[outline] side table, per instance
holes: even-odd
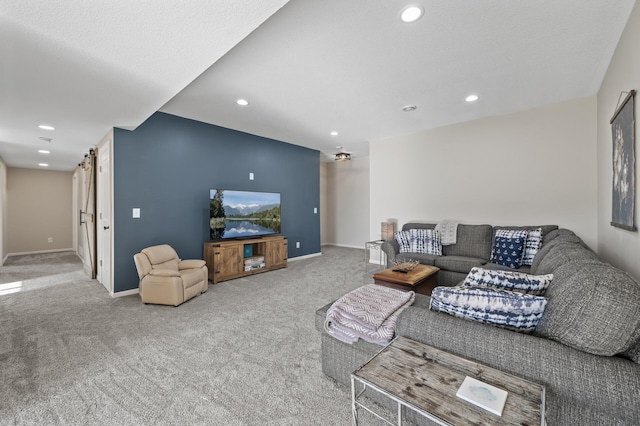
[[[358,426],[358,409],[363,408],[391,425],[395,424],[375,412],[361,401],[363,395],[369,390],[376,391],[388,397],[397,403],[397,424],[401,426],[403,417],[403,408],[412,410],[441,425],[545,425],[544,415],[545,405],[545,387],[532,382],[404,337],[399,336],[351,375],[352,408],[353,424]],[[456,396],[456,392],[467,375],[507,391],[508,395],[501,417]],[[356,391],[356,382],[362,386],[362,390]]]
[[[370,263],[371,257],[371,250],[377,251],[378,257],[378,264],[385,267],[386,261],[386,255],[385,258],[385,263],[383,263],[383,253],[382,246],[385,240],[377,240],[373,241],[365,242],[365,272],[367,271]]]

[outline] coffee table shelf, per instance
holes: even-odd
[[[395,424],[364,404],[363,397],[370,390],[378,392],[388,397],[397,403],[397,424],[402,425],[403,408],[410,409],[441,425],[544,425],[545,390],[543,386],[404,337],[399,336],[370,360],[351,375],[353,425],[358,425],[358,409],[365,409],[390,424]],[[508,396],[501,417],[455,396],[466,375],[508,391]],[[358,383],[363,389],[357,391]]]

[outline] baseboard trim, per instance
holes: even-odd
[[[288,261],[295,261],[310,258],[320,256],[323,254],[320,252],[317,253],[313,253],[313,254],[299,256],[291,258],[288,258]]]
[[[5,256],[5,260],[9,258],[7,257],[14,256],[28,255],[39,254],[51,253],[64,252],[68,252],[66,251],[74,252],[73,248],[65,248],[61,249],[43,250],[42,251],[20,252],[12,253],[8,253],[6,257]]]
[[[139,293],[139,289],[133,289],[129,290],[112,293],[111,296],[113,298],[123,297],[125,296],[136,295]]]
[[[323,246],[333,246],[347,248],[352,248],[364,250],[364,243],[363,246],[357,246],[341,244],[333,243],[324,243]]]

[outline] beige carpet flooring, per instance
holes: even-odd
[[[10,257],[0,271],[0,425],[351,425],[350,392],[322,374],[320,362],[320,337],[314,326],[314,311],[352,289],[372,281],[373,264],[365,271],[364,250],[324,246],[320,256],[289,262],[289,268],[208,286],[210,290],[178,307],[143,305],[138,296],[111,298],[99,283],[86,277],[77,256],[65,253]],[[377,425],[380,421],[365,418],[362,423]]]

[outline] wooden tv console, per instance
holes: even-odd
[[[208,270],[208,276],[213,284],[223,281],[242,277],[254,274],[287,267],[288,250],[286,236],[265,236],[257,238],[236,240],[212,241],[204,243],[204,257]]]

